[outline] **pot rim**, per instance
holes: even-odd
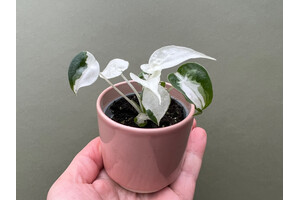
[[[195,111],[195,108],[193,104],[191,104],[191,109],[190,107],[189,113],[183,120],[173,125],[165,127],[155,128],[141,128],[133,127],[121,124],[113,120],[106,115],[101,108],[100,103],[101,100],[105,94],[109,91],[113,89],[112,86],[110,86],[100,93],[100,94],[97,99],[96,106],[98,115],[99,115],[103,118],[112,126],[117,128],[117,127],[127,131],[129,133],[135,133],[140,134],[140,132],[147,133],[151,133],[151,135],[162,134],[162,132],[168,133],[169,132],[183,126],[191,120]],[[116,84],[114,85],[117,87],[124,84],[128,84],[124,81]],[[166,82],[166,85],[171,86],[171,84]],[[132,80],[130,82],[136,83]]]

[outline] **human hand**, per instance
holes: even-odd
[[[196,126],[196,122],[194,119],[194,122],[185,153],[185,158],[181,172],[176,181],[167,187],[157,192],[148,194],[142,194],[131,192],[121,187],[110,178],[105,171],[103,165],[100,142],[100,138],[98,137],[94,139],[83,149],[78,153],[65,171],[51,187],[48,193],[47,200],[115,200],[131,199],[134,200],[142,199],[149,200],[189,200],[193,199],[196,182],[201,166],[206,144],[207,136],[205,130]]]

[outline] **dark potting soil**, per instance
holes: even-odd
[[[134,119],[138,114],[136,110],[135,110],[123,97],[116,100],[110,105],[108,107],[105,112],[105,114],[113,120],[124,125],[130,126],[133,127],[139,127],[135,124]],[[147,124],[144,128],[153,128],[166,127],[177,123],[183,120],[186,116],[186,112],[183,106],[177,101],[172,98],[171,97],[171,102],[169,108],[166,113],[164,117],[162,118],[160,122],[160,126],[158,126],[153,122],[149,120],[148,119]],[[138,103],[137,97],[134,94],[126,96],[130,99]]]

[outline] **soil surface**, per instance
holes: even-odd
[[[113,120],[124,125],[130,126],[133,127],[139,127],[135,124],[134,119],[138,114],[137,111],[123,98],[121,98],[116,100],[109,106],[105,112],[107,116],[111,118]],[[162,118],[160,122],[160,126],[158,126],[153,122],[149,120],[148,120],[147,124],[144,128],[153,128],[166,127],[177,123],[181,121],[186,117],[186,113],[184,107],[177,101],[171,98],[171,102],[169,108],[166,113],[164,117]],[[138,101],[135,95],[128,95],[128,98],[138,103]]]

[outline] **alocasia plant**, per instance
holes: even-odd
[[[169,91],[164,87],[165,83],[161,81],[161,74],[162,70],[174,67],[190,59],[203,58],[216,60],[213,58],[189,48],[171,45],[163,47],[155,51],[151,56],[147,64],[141,65],[142,72],[138,76],[130,72],[131,79],[143,86],[143,88],[141,96],[123,74],[130,64],[126,61],[121,59],[114,59],[110,61],[104,70],[100,73],[100,66],[98,62],[92,54],[86,51],[80,52],[72,61],[69,67],[69,82],[72,90],[77,94],[79,88],[91,85],[97,80],[98,76],[103,79],[108,83],[123,97],[133,106],[138,113],[135,119],[135,123],[141,127],[145,126],[148,119],[159,125],[160,121],[167,111],[171,101]],[[211,81],[207,72],[204,67],[196,63],[188,63],[179,67],[177,71],[168,75],[168,80],[174,88],[183,94],[187,101],[195,105],[197,112],[195,115],[202,113],[202,110],[209,106],[213,97],[213,93]],[[108,80],[120,76],[130,85],[137,98],[140,105],[129,99]]]

